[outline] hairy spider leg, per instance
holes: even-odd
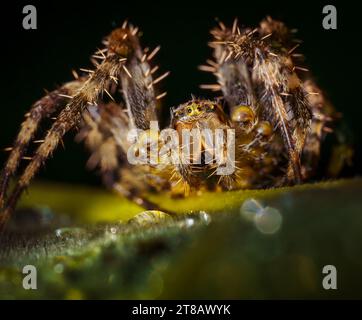
[[[296,73],[296,69],[291,58],[292,51],[282,47],[289,42],[289,36],[283,32],[288,29],[281,28],[280,24],[263,21],[260,28],[250,29],[240,29],[235,19],[232,29],[228,28],[223,24],[212,32],[214,39],[210,44],[214,49],[214,56],[216,61],[209,61],[208,69],[201,67],[206,71],[214,72],[218,80],[218,89],[222,90],[225,100],[229,105],[232,119],[238,119],[238,107],[247,106],[251,108],[260,120],[269,121],[276,128],[283,139],[289,158],[289,166],[287,174],[288,180],[300,183],[302,179],[300,158],[306,136],[309,128],[312,115],[307,98],[307,93],[302,86],[302,82]],[[275,45],[276,41],[280,42]]]
[[[64,108],[69,101],[69,100],[82,85],[82,80],[80,79],[65,84],[59,88],[47,94],[39,100],[35,102],[26,117],[25,121],[22,123],[20,131],[14,143],[12,148],[7,148],[11,151],[8,159],[0,176],[0,208],[2,208],[4,204],[9,181],[13,175],[15,175],[18,167],[27,150],[29,144],[32,140],[37,131],[42,120],[50,117],[55,113]]]
[[[92,169],[99,167],[101,172],[104,185],[148,210],[160,210],[159,206],[144,198],[141,192],[133,186],[123,186],[122,177],[121,167],[127,167],[131,171],[131,165],[127,163],[127,150],[131,145],[127,138],[128,131],[135,128],[146,130],[150,129],[150,121],[157,121],[156,107],[157,101],[164,97],[167,93],[156,94],[155,86],[169,74],[168,72],[154,79],[153,76],[159,67],[150,67],[151,61],[161,47],[157,47],[151,52],[142,49],[137,34],[139,28],[131,28],[128,38],[133,55],[128,58],[119,77],[120,84],[119,89],[124,101],[120,103],[112,102],[100,105],[95,109],[90,110],[85,114],[81,132],[78,138],[84,141],[87,147],[91,152],[91,156],[88,162],[88,167]],[[115,34],[123,31],[115,30]]]
[[[96,105],[101,95],[108,92],[108,89],[112,81],[116,81],[120,73],[126,72],[124,68],[127,58],[132,56],[134,53],[129,40],[130,29],[120,28],[112,32],[106,41],[107,45],[107,54],[103,60],[94,71],[91,71],[89,77],[80,89],[60,113],[46,136],[43,143],[39,146],[30,162],[23,173],[10,197],[0,218],[0,228],[4,226],[14,209],[19,197],[43,164],[56,148],[64,135],[71,129],[80,123],[83,111],[90,105]]]
[[[80,131],[76,138],[77,142],[84,142],[85,146],[92,153],[87,163],[87,168],[91,170],[99,169],[102,179],[103,184],[111,190],[148,210],[162,210],[159,206],[144,198],[136,188],[130,186],[126,187],[122,181],[122,172],[120,169],[128,166],[126,157],[127,150],[130,146],[127,140],[127,135],[129,128],[129,119],[124,109],[118,104],[114,102],[102,103],[98,105],[99,108],[90,109],[89,111],[84,113]]]

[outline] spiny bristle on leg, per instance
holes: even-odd
[[[5,194],[9,183],[9,179],[15,174],[21,159],[24,159],[24,155],[30,142],[33,138],[41,122],[44,118],[48,118],[53,114],[65,107],[65,106],[71,97],[81,86],[84,80],[82,79],[81,79],[67,83],[58,89],[51,92],[36,102],[26,116],[26,118],[22,125],[13,147],[9,150],[11,152],[3,170],[0,176],[0,208],[3,207],[5,200]]]
[[[139,55],[138,39],[134,37],[136,33],[135,29],[126,29],[118,28],[112,32],[106,41],[108,45],[107,56],[97,68],[89,74],[89,78],[84,83],[61,112],[52,126],[45,138],[43,143],[39,146],[30,162],[15,187],[6,205],[5,210],[0,217],[0,225],[4,225],[10,216],[22,191],[28,186],[30,181],[38,171],[41,166],[53,152],[61,141],[62,137],[72,128],[78,126],[83,112],[89,105],[96,105],[98,100],[107,90],[114,77],[121,77],[121,72],[128,61],[133,61],[134,57]],[[27,139],[30,140],[34,134],[30,134]]]
[[[302,81],[296,71],[307,71],[307,69],[293,64],[293,55],[298,46],[294,40],[294,36],[283,23],[268,17],[261,22],[260,27],[253,29],[249,28],[239,29],[236,19],[230,29],[223,24],[211,31],[214,38],[210,45],[213,49],[215,61],[208,60],[208,65],[200,67],[204,71],[211,72],[217,77],[220,88],[232,114],[240,106],[247,106],[255,112],[260,120],[272,121],[274,129],[278,131],[284,142],[285,146],[289,153],[290,163],[288,173],[289,179],[297,182],[301,181],[301,170],[300,159],[306,136],[310,126],[312,114],[307,98],[307,93],[302,86]],[[214,90],[219,88],[215,85],[209,85],[202,88]]]

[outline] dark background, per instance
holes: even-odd
[[[100,44],[100,40],[115,26],[127,18],[145,32],[142,41],[144,46],[154,47],[160,43],[162,49],[157,59],[160,63],[163,71],[170,70],[172,74],[163,84],[168,93],[164,103],[166,109],[189,99],[191,93],[201,96],[208,95],[198,88],[199,84],[213,82],[212,76],[198,71],[197,66],[201,64],[209,57],[211,52],[206,43],[210,38],[209,29],[215,26],[216,16],[230,25],[236,16],[241,24],[255,25],[268,14],[286,22],[289,27],[299,29],[298,38],[304,41],[299,51],[304,53],[307,58],[306,62],[320,85],[326,92],[338,110],[342,112],[349,129],[353,133],[356,151],[355,164],[355,172],[360,174],[362,125],[361,121],[362,111],[360,99],[360,52],[358,48],[361,36],[359,11],[353,2],[329,1],[291,1],[287,2],[269,1],[230,1],[204,2],[198,1],[178,3],[149,1],[145,4],[141,2],[113,1],[100,0],[94,3],[89,1],[63,2],[38,1],[16,2],[2,8],[1,34],[1,101],[0,148],[11,146],[25,113],[32,103],[43,95],[45,89],[52,90],[58,85],[71,79],[71,68],[90,67],[89,57]],[[55,152],[55,157],[47,163],[40,176],[44,179],[75,183],[98,184],[98,177],[85,169],[84,165],[88,155],[84,151],[84,147],[73,142],[73,133],[69,133],[65,139],[66,151],[60,149]],[[27,4],[34,4],[38,11],[38,30],[23,30],[22,25],[22,7]],[[333,4],[337,7],[338,17],[338,30],[324,30],[322,26],[322,7],[328,4]],[[6,153],[0,153],[0,166],[6,158]]]

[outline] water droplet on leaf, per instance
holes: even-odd
[[[280,228],[282,223],[282,216],[277,208],[267,207],[265,208],[255,215],[254,220],[257,229],[264,234],[273,234],[277,232]]]

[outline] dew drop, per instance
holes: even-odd
[[[186,218],[185,221],[185,226],[189,228],[193,226],[194,226],[195,222],[196,221],[192,218]]]
[[[81,236],[81,235],[85,234],[85,230],[81,228],[73,227],[67,227],[63,228],[60,228],[55,230],[55,234],[58,238],[77,237]]]
[[[260,213],[263,209],[263,205],[258,201],[252,198],[250,199],[245,200],[240,209],[241,216],[247,220],[248,221],[253,221],[256,215],[256,214]]]
[[[211,217],[208,213],[204,211],[200,211],[199,214],[201,221],[205,223],[205,224],[209,224],[211,221]]]
[[[277,232],[280,228],[282,223],[282,216],[279,211],[278,209],[270,207],[266,207],[254,216],[254,222],[256,227],[261,233],[266,234],[273,234]]]
[[[265,207],[262,203],[252,198],[244,201],[240,209],[240,213],[243,218],[248,221],[253,222],[258,231],[264,234],[273,234],[277,232],[280,228],[282,223],[282,216],[278,209],[271,207]]]

